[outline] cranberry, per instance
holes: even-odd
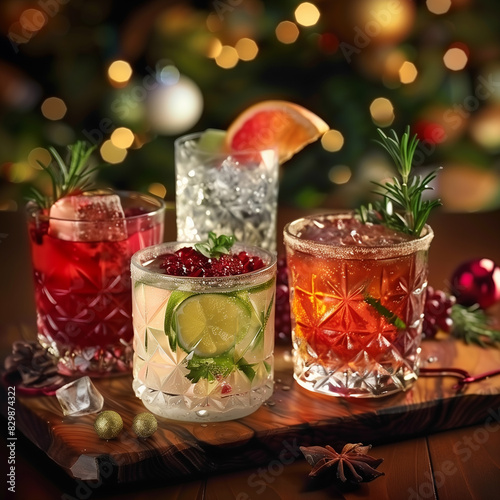
[[[242,251],[237,254],[231,254],[223,255],[218,258],[208,258],[191,247],[184,247],[173,253],[165,254],[159,257],[162,261],[160,267],[164,270],[165,274],[179,276],[202,277],[216,277],[238,275],[254,271],[264,267],[264,262],[259,257],[250,255],[246,252]]]

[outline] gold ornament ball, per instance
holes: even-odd
[[[123,428],[123,421],[121,417],[117,412],[113,411],[104,411],[99,414],[96,419],[94,423],[94,428],[98,436],[102,439],[113,439],[117,437]]]
[[[132,424],[132,428],[138,437],[143,438],[148,438],[156,432],[158,426],[156,418],[150,413],[145,412],[139,414],[135,416]]]

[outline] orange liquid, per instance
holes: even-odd
[[[352,363],[351,368],[369,362],[383,363],[388,350],[397,349],[402,356],[415,355],[414,342],[420,335],[420,327],[426,280],[426,268],[424,251],[405,256],[380,260],[371,259],[355,260],[322,257],[303,253],[299,251],[288,251],[288,265],[293,285],[292,298],[292,316],[294,320],[294,332],[299,354],[308,349],[306,343],[313,349],[322,364],[343,362]],[[373,305],[374,300],[383,306],[383,313]],[[407,328],[401,328],[400,320],[405,324]]]

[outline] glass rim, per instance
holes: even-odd
[[[261,149],[257,148],[248,148],[240,150],[228,151],[214,151],[216,152],[202,150],[197,147],[193,150],[197,153],[207,157],[220,158],[243,156],[250,153],[272,151],[277,154],[278,150],[277,146],[267,146]],[[201,131],[199,132],[195,132],[178,137],[174,142],[174,148],[177,150],[181,148],[186,141],[197,140],[207,131]],[[224,130],[212,129],[218,131],[225,132]]]
[[[86,190],[83,194],[98,192],[104,194],[115,194],[125,199],[128,198],[148,198],[158,204],[158,206],[151,210],[140,214],[125,216],[124,220],[131,221],[141,218],[155,216],[165,211],[167,207],[165,200],[151,193],[144,193],[136,191],[120,190],[114,190],[110,188],[97,188],[93,190]],[[47,213],[43,213],[43,209],[33,201],[29,201],[26,206],[26,211],[31,218],[38,217],[44,220],[48,220],[85,223],[96,222],[95,220],[85,219],[69,219],[57,217],[52,217]],[[99,222],[105,222],[106,218],[102,221],[96,221]],[[119,220],[117,219],[107,219],[110,220]]]
[[[290,229],[295,225],[299,226],[304,224],[308,221],[329,218],[350,218],[354,217],[354,212],[332,212],[328,213],[322,213],[305,216],[287,223],[284,228],[283,233],[285,246],[289,245],[293,250],[297,250],[310,255],[314,250],[318,250],[318,256],[329,257],[334,257],[353,260],[361,258],[369,258],[377,260],[382,260],[388,258],[405,255],[410,255],[418,251],[427,250],[434,236],[432,228],[427,223],[424,227],[425,233],[417,238],[413,238],[402,242],[384,245],[364,246],[350,245],[330,244],[317,241],[296,236]]]
[[[231,287],[248,283],[255,283],[262,276],[268,274],[277,263],[277,254],[257,246],[238,242],[234,243],[232,250],[243,251],[243,250],[260,257],[265,256],[269,259],[262,268],[247,273],[236,275],[207,277],[205,276],[178,276],[160,273],[150,269],[143,264],[143,256],[148,254],[147,262],[155,258],[169,250],[173,252],[183,247],[193,247],[197,242],[169,241],[141,249],[134,254],[131,259],[131,267],[136,269],[150,278],[156,283],[161,282],[172,284],[173,282],[180,287],[187,284],[193,284],[196,289],[199,287],[206,288],[214,287],[219,288],[223,286]]]

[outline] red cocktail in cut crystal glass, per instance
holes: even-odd
[[[69,375],[84,374],[98,376],[130,371],[133,353],[131,344],[133,336],[131,313],[130,259],[135,252],[145,247],[160,243],[163,239],[165,203],[154,196],[130,192],[119,192],[111,194],[98,193],[88,197],[84,195],[76,197],[71,213],[80,211],[77,221],[71,214],[67,217],[53,217],[32,203],[27,208],[29,233],[34,274],[38,334],[39,342],[57,356],[59,372]],[[101,210],[106,201],[98,197],[112,198],[120,207],[118,216],[108,207]]]

